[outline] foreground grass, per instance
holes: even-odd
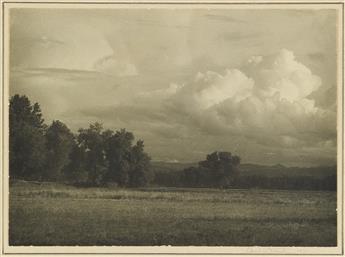
[[[202,245],[213,246],[217,245],[238,246],[336,246],[336,192],[269,191],[260,190],[170,189],[164,188],[135,190],[90,188],[83,189],[54,184],[15,183],[10,190],[10,245],[175,245]]]

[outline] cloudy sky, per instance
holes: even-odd
[[[326,10],[262,9],[203,9],[179,8],[149,9],[143,7],[134,9],[10,9],[10,94],[27,94],[32,101],[40,103],[47,123],[57,119],[63,121],[74,131],[96,121],[103,123],[104,127],[112,129],[126,128],[145,141],[145,147],[154,160],[189,162],[203,159],[206,154],[215,150],[225,150],[240,155],[244,163],[278,164],[305,166],[335,164],[336,157],[336,11],[331,9]]]

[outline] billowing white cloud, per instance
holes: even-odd
[[[195,97],[202,108],[208,108],[225,100],[229,98],[236,102],[238,102],[250,96],[254,83],[255,82],[237,69],[227,70],[224,76],[218,73],[209,71],[205,73],[198,73],[195,78],[192,88],[193,97]]]
[[[327,140],[334,140],[335,134],[335,112],[322,109],[316,106],[314,100],[307,97],[321,87],[321,79],[315,75],[304,65],[296,60],[293,52],[283,49],[275,55],[266,57],[257,56],[250,58],[247,64],[240,70],[236,69],[226,70],[224,75],[214,72],[198,73],[195,78],[178,90],[170,99],[168,107],[173,109],[176,113],[191,117],[190,123],[209,134],[241,135],[256,141],[278,144],[285,147],[290,147],[314,145]]]
[[[255,88],[258,95],[265,97],[271,97],[275,95],[281,99],[285,99],[291,102],[304,99],[313,92],[317,90],[321,85],[321,79],[317,76],[312,74],[312,72],[305,65],[295,60],[294,53],[283,48],[278,54],[266,58],[260,57],[251,58],[248,62],[248,66],[244,68],[248,71],[248,75],[255,80]]]

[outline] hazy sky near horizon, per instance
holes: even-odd
[[[229,9],[139,9],[11,9],[10,14],[10,94],[25,94],[34,102],[39,102],[45,118],[48,123],[55,119],[63,121],[74,131],[96,121],[103,123],[104,127],[112,129],[126,128],[144,141],[146,149],[154,160],[187,162],[202,160],[206,154],[216,150],[225,150],[241,156],[243,162],[307,166],[314,165],[335,164],[336,157],[336,10],[257,9],[253,10]]]

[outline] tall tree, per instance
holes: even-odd
[[[229,152],[220,152],[216,151],[206,156],[206,160],[199,162],[199,168],[189,168],[184,170],[182,177],[183,183],[187,185],[206,186],[226,187],[230,186],[234,184],[239,174],[240,157],[233,155]]]
[[[45,178],[49,180],[56,180],[61,179],[63,174],[62,172],[65,167],[69,164],[69,156],[71,151],[74,144],[74,136],[65,124],[58,120],[53,122],[48,128],[46,134],[47,161],[45,171]]]
[[[150,172],[150,158],[147,153],[144,152],[144,141],[140,140],[132,147],[130,155],[130,162],[131,166],[129,176],[129,185],[135,187],[139,186],[143,186],[147,184],[151,178],[152,174]]]
[[[86,168],[86,152],[85,147],[79,144],[74,144],[69,155],[69,160],[70,160],[67,166],[63,169],[64,176],[67,180],[74,183],[75,184],[84,184],[88,182],[88,172]]]
[[[46,151],[45,146],[45,132],[46,126],[43,119],[40,107],[38,103],[31,104],[30,100],[25,95],[21,96],[17,94],[10,98],[9,116],[9,142],[10,176],[11,178],[34,179],[43,179],[43,170],[45,162],[45,155]]]
[[[132,133],[125,130],[126,129],[121,129],[114,134],[109,137],[106,143],[106,156],[108,163],[108,170],[106,175],[106,179],[112,181],[116,182],[122,186],[126,186],[129,182],[129,174],[131,165],[130,162],[130,158],[131,148],[134,137]]]
[[[96,122],[96,123],[90,125],[88,129],[80,129],[79,134],[77,138],[80,149],[85,151],[84,156],[85,154],[85,164],[84,166],[87,171],[88,175],[88,183],[95,185],[99,185],[103,182],[103,178],[105,174],[107,165],[105,156],[104,143],[104,138],[102,134],[103,129],[102,124]]]

